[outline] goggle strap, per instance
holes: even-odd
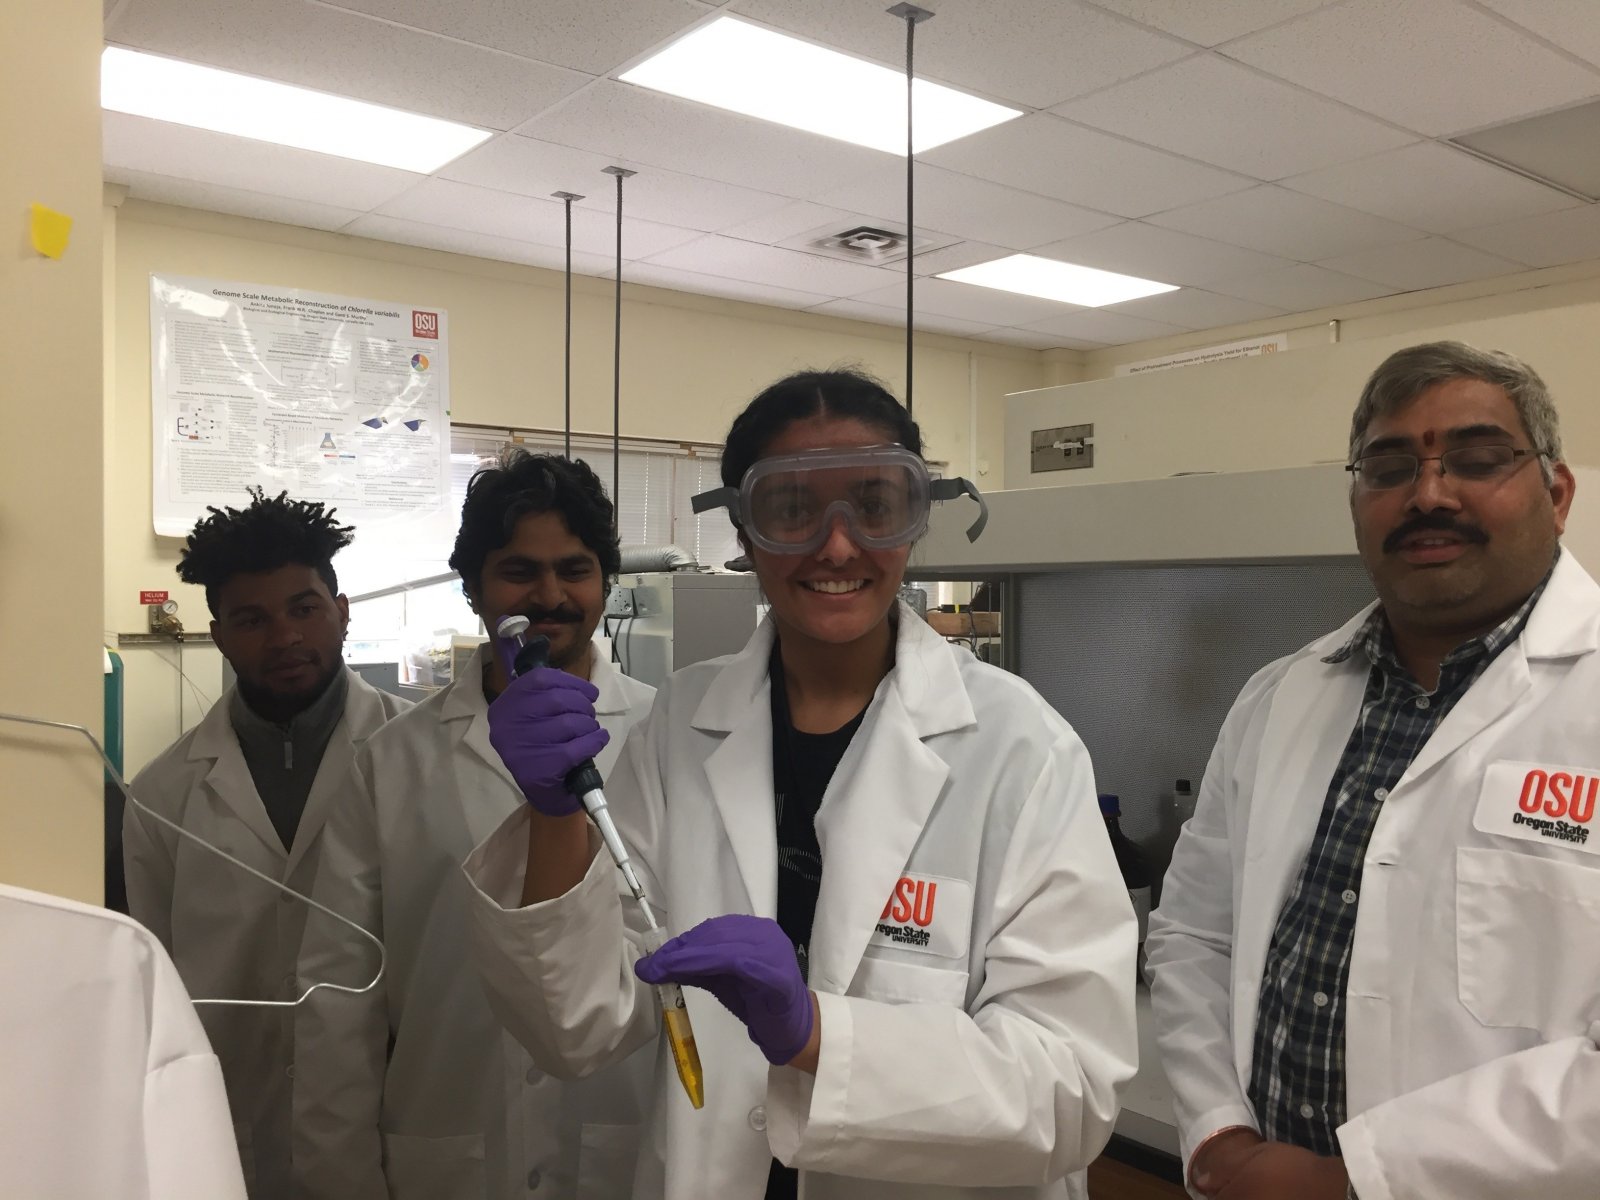
[[[732,513],[736,513],[739,505],[740,493],[738,488],[724,486],[716,489],[697,494],[691,498],[692,512],[699,514],[717,508],[726,508]]]
[[[931,482],[929,491],[930,499],[938,501],[958,498],[963,495],[971,497],[979,506],[980,510],[977,518],[967,531],[968,542],[975,542],[982,533],[988,520],[988,510],[986,502],[977,488],[967,478],[940,478]]]

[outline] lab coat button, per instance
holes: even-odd
[[[529,1067],[526,1072],[525,1079],[527,1084],[532,1085],[539,1083],[541,1079],[541,1073],[537,1067]]]
[[[764,1132],[767,1127],[767,1118],[764,1106],[757,1106],[748,1113],[748,1121],[751,1128],[758,1132]]]
[[[296,1074],[295,1064],[290,1063],[286,1069],[286,1076],[291,1079],[295,1078]]]
[[[1357,892],[1352,889],[1347,889],[1343,891],[1341,898],[1345,904],[1350,904],[1355,903],[1358,897]]]
[[[1309,1119],[1315,1115],[1315,1109],[1311,1104],[1305,1103],[1300,1106],[1298,1111],[1302,1118]]]
[[[529,1172],[527,1178],[527,1186],[529,1190],[534,1190],[538,1189],[542,1181],[542,1177],[539,1169],[534,1169]]]
[[[1325,992],[1317,991],[1313,997],[1313,1002],[1318,1008],[1325,1007],[1329,1002],[1329,997]]]

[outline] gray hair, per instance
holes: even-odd
[[[1353,462],[1372,420],[1402,410],[1430,386],[1456,379],[1476,379],[1503,389],[1512,402],[1536,452],[1549,456],[1538,461],[1546,484],[1553,482],[1552,464],[1562,460],[1562,445],[1558,415],[1547,385],[1532,367],[1510,354],[1496,350],[1482,350],[1458,341],[1440,341],[1407,347],[1392,354],[1375,370],[1365,385],[1352,418],[1349,453]]]

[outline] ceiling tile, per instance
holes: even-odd
[[[1037,113],[982,132],[930,152],[925,158],[932,164],[1016,188],[1121,216],[1137,217],[1241,189],[1251,184],[1245,177],[1145,147],[1071,123],[1050,114]]]
[[[1568,52],[1600,67],[1600,21],[1596,20],[1596,11],[1590,0],[1478,0],[1484,6],[1497,12],[1507,19],[1559,46]]]
[[[1216,55],[1199,55],[1054,109],[1060,116],[1263,180],[1272,180],[1412,142],[1412,136],[1334,102],[1305,92]]]
[[[1077,307],[1056,302],[950,280],[926,279],[916,286],[914,303],[917,311],[981,324],[987,327],[1025,325]],[[904,279],[895,284],[854,297],[865,302],[904,309]]]
[[[1284,187],[1433,233],[1448,233],[1458,229],[1499,222],[1578,205],[1579,200],[1437,142],[1419,143],[1282,181]]]
[[[1393,289],[1368,281],[1344,275],[1311,264],[1298,264],[1274,272],[1219,282],[1216,289],[1223,294],[1274,306],[1291,313],[1298,313],[1341,304],[1353,303],[1392,294]]]
[[[1026,329],[1014,329],[1000,328],[983,335],[983,339],[1037,350],[1044,350],[1062,348],[1086,351],[1105,348],[1106,343],[1049,334]]]
[[[915,260],[915,270],[918,276],[932,276],[1009,256],[1016,252],[1010,249],[977,242],[959,242],[955,244],[918,254]],[[903,264],[899,264],[898,269],[903,275]]]
[[[884,153],[612,81],[600,81],[569,99],[552,111],[516,130],[531,138],[579,148],[618,161],[630,161],[797,199],[814,199],[884,165]]]
[[[138,171],[366,212],[426,178],[415,173],[105,110],[102,114],[103,143],[102,158],[105,168]]]
[[[726,236],[767,244],[775,244],[790,238],[821,229],[843,230],[855,223],[860,214],[850,212],[806,201],[790,201],[782,207],[761,216],[716,230]]]
[[[1113,227],[1037,248],[1034,253],[1068,262],[1172,284],[1199,286],[1220,278],[1260,273],[1288,265],[1290,260],[1140,222],[1126,222]]]
[[[915,50],[918,75],[1033,108],[1044,108],[1182,57],[1189,48],[1152,30],[1139,28],[1076,0],[944,0],[936,6],[936,20],[918,25]],[[882,15],[880,7],[864,6],[857,0],[736,0],[730,10],[829,46],[900,67],[905,63],[904,22]]]
[[[1143,298],[1108,307],[1104,311],[1121,313],[1195,330],[1212,329],[1282,316],[1282,310],[1275,307],[1188,287],[1172,292]]]
[[[564,208],[560,201],[531,198],[431,177],[381,208],[379,215],[554,247],[565,245]],[[645,258],[694,240],[695,232],[626,216],[623,231],[624,260]],[[612,213],[575,208],[573,214],[573,243],[575,250],[596,255],[613,255],[616,233]]]
[[[1091,309],[1066,313],[1045,321],[1031,323],[1025,328],[1039,332],[1115,345],[1181,334],[1189,331],[1176,326],[1132,316],[1105,309]]]
[[[700,231],[710,231],[776,211],[790,202],[784,197],[611,159],[581,150],[504,133],[438,172],[444,178],[545,200],[558,190],[584,195],[577,207],[615,212],[615,181],[601,171],[608,165],[630,166],[640,172],[625,181],[624,210],[629,216]]]
[[[951,234],[1019,250],[1113,224],[1117,218],[957,172],[919,163],[915,173],[917,222]],[[905,205],[905,174],[903,161],[886,166],[822,197],[825,203],[863,215],[895,221],[903,228]]]
[[[1600,99],[1455,137],[1454,141],[1465,149],[1587,198],[1600,197],[1600,156],[1595,151],[1600,142]]]
[[[1295,17],[1327,4],[1333,0],[1205,0],[1199,4],[1194,0],[1093,0],[1100,6],[1203,46],[1214,46]]]
[[[1445,286],[1525,270],[1524,265],[1439,237],[1431,237],[1418,241],[1336,257],[1319,264],[1331,270],[1385,284],[1396,291],[1413,291]]]
[[[587,82],[585,75],[417,32],[301,0],[166,0],[132,5],[117,21],[115,43],[433,116],[494,129],[507,129],[531,118]]]
[[[1225,53],[1300,85],[1430,136],[1456,133],[1571,103],[1600,93],[1600,76],[1460,0],[1351,0],[1230,45]]]
[[[649,285],[676,291],[795,309],[806,309],[828,300],[828,295],[771,286],[645,263],[635,263],[624,266],[624,282]]]
[[[1150,217],[1151,223],[1229,242],[1293,260],[1313,261],[1355,251],[1420,238],[1419,230],[1277,186],[1265,185]]]
[[[353,222],[340,232],[371,239],[474,256],[497,261],[520,263],[560,271],[565,265],[564,251],[557,247],[377,215],[368,214]],[[573,273],[589,276],[604,276],[612,269],[613,259],[608,256],[574,252]]]
[[[904,331],[904,312],[888,306],[873,304],[854,299],[839,299],[817,305],[811,311],[821,314],[850,318],[888,326]],[[923,312],[915,319],[915,329],[920,332],[940,333],[966,337],[976,337],[986,334],[993,326],[979,322],[967,321]]]
[[[894,278],[891,273],[879,268],[835,260],[790,250],[710,234],[651,258],[653,264],[815,293],[836,298],[872,291]]]
[[[683,0],[528,0],[320,0],[338,7],[532,59],[595,74],[605,74],[705,17],[705,7]]]
[[[1600,258],[1600,205],[1586,205],[1566,210],[1456,233],[1454,239],[1535,267],[1547,267]]]
[[[362,215],[360,211],[132,170],[109,168],[106,172],[106,181],[127,185],[131,198],[322,230],[338,230]]]

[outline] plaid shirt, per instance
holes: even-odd
[[[1371,665],[1359,716],[1331,780],[1317,830],[1294,889],[1279,916],[1263,971],[1249,1091],[1265,1139],[1292,1144],[1326,1156],[1340,1153],[1335,1132],[1347,1119],[1345,1056],[1345,999],[1365,853],[1382,804],[1439,725],[1500,652],[1520,635],[1549,578],[1548,574],[1520,608],[1492,631],[1462,644],[1443,660],[1437,690],[1426,692],[1399,661],[1382,610],[1378,608],[1349,641],[1322,661],[1342,664],[1359,650]]]

